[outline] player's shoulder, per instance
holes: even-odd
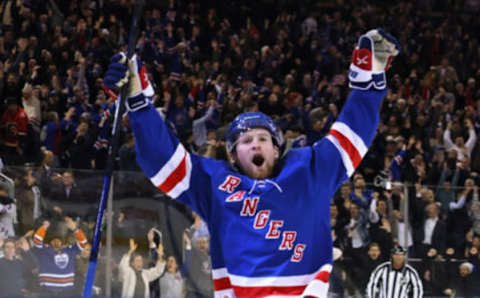
[[[298,160],[310,158],[312,153],[312,147],[310,146],[306,146],[304,147],[292,148],[288,149],[288,151],[283,153],[283,157],[286,161],[290,161],[293,162]]]

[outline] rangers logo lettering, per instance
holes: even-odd
[[[283,233],[283,237],[282,242],[279,248],[279,250],[289,250],[293,249],[293,242],[295,241],[297,233],[294,231],[284,231]]]
[[[244,196],[246,192],[247,191],[238,191],[236,192],[228,197],[227,196],[226,202],[234,202],[243,200]]]
[[[267,233],[265,238],[268,239],[275,239],[279,238],[280,235],[279,228],[283,226],[283,220],[274,220],[270,221],[270,227]]]
[[[236,187],[240,184],[241,180],[240,178],[230,175],[228,175],[224,182],[219,187],[220,190],[225,191],[229,193],[232,193]]]
[[[242,210],[240,214],[242,216],[254,216],[256,211],[257,206],[259,201],[259,197],[255,197],[253,198],[247,198],[244,202]]]
[[[292,262],[300,262],[303,257],[306,246],[307,245],[299,243],[294,246],[297,235],[297,231],[281,231],[281,229],[284,225],[284,220],[280,220],[270,219],[271,210],[261,210],[257,212],[257,208],[260,201],[260,197],[245,197],[246,193],[245,189],[234,192],[236,188],[240,185],[241,179],[232,175],[228,175],[224,182],[217,188],[231,194],[224,200],[228,203],[243,202],[240,214],[243,217],[251,217],[255,216],[253,224],[253,229],[258,230],[264,229],[268,225],[270,226],[265,234],[265,239],[272,240],[282,238],[277,250],[288,251],[294,250],[289,260]],[[259,185],[263,185],[260,182]]]
[[[255,218],[254,224],[254,228],[257,229],[262,229],[267,225],[269,218],[270,214],[270,210],[262,210],[258,212]]]

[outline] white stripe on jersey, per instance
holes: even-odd
[[[179,165],[183,159],[185,155],[185,150],[182,144],[180,142],[177,146],[176,150],[172,156],[170,158],[157,173],[152,177],[150,179],[155,186],[158,186],[162,184]]]
[[[52,287],[70,287],[74,285],[74,283],[73,282],[63,283],[58,283],[44,282],[40,282],[40,286],[41,285]]]
[[[341,133],[346,137],[347,137],[357,150],[362,158],[364,157],[368,150],[368,149],[361,137],[357,134],[346,124],[342,122],[334,122],[331,128],[332,129],[339,131]]]
[[[166,192],[167,195],[174,199],[181,195],[186,190],[190,187],[190,181],[192,166],[190,155],[185,149],[183,145],[179,143],[174,153],[158,172],[152,177],[150,179],[155,186]],[[185,174],[180,170],[183,168],[182,162],[185,162]],[[160,186],[168,187],[168,190],[166,190]]]
[[[187,151],[185,158],[186,162],[186,173],[184,177],[180,180],[172,190],[167,193],[167,195],[174,199],[181,195],[182,193],[190,187],[190,179],[191,175],[192,165],[190,157],[190,155]]]
[[[40,272],[39,277],[44,277],[61,278],[59,279],[65,278],[74,277],[74,273],[72,272],[73,273],[61,274],[55,274],[45,273],[41,273]]]
[[[351,160],[347,153],[345,151],[339,143],[336,138],[330,135],[325,136],[336,148],[340,154],[347,173],[347,176],[350,177],[352,176],[355,170],[355,169]]]
[[[317,271],[310,274],[289,276],[269,277],[247,277],[230,274],[228,276],[233,286],[247,287],[252,286],[258,287],[265,286],[302,286],[306,285],[313,280],[320,271],[324,271],[331,272],[332,268],[332,264],[326,264]],[[219,272],[223,272],[219,270],[214,274],[219,274]]]

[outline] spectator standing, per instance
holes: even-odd
[[[19,165],[23,163],[24,159],[23,153],[25,148],[24,147],[26,139],[29,120],[23,108],[19,107],[16,98],[11,97],[6,100],[7,104],[7,108],[2,117],[0,128],[2,130],[3,140],[3,155],[4,159],[8,165]]]
[[[364,210],[367,211],[373,198],[372,195],[373,195],[373,191],[372,190],[367,188],[366,185],[365,180],[363,176],[357,174],[354,178],[354,187],[352,192],[350,196],[351,196],[352,203],[356,204],[357,205]]]
[[[163,258],[163,246],[160,244],[157,250],[158,255],[158,259],[155,266],[148,269],[144,269],[143,257],[139,254],[133,254],[137,248],[137,244],[130,238],[130,247],[127,253],[123,255],[119,265],[119,277],[122,284],[122,297],[150,297],[149,283],[154,280],[160,277],[164,271],[165,267],[165,262]]]
[[[184,236],[185,260],[184,263],[187,280],[186,287],[187,297],[197,298],[204,297],[210,297],[213,295],[212,276],[212,268],[210,255],[209,240],[210,237],[205,224],[203,226],[197,227],[191,238],[184,232]]]
[[[35,131],[38,132],[40,131],[40,126],[42,119],[40,101],[38,97],[34,94],[32,86],[30,83],[26,83],[22,90],[22,104],[25,112],[29,120],[29,124],[31,124]]]
[[[91,244],[86,244],[84,248],[80,253],[76,255],[75,260],[75,295],[81,296],[83,292],[83,288],[85,284],[85,279],[88,268],[89,261],[91,250]],[[103,257],[99,256],[97,262],[95,280],[93,288],[93,292],[95,295],[106,294],[102,291],[104,290],[105,271],[106,265],[104,261]]]
[[[135,139],[133,135],[134,134],[129,134],[126,138],[126,142],[120,147],[119,152],[120,161],[119,164],[120,170],[125,171],[136,171],[136,172],[140,171],[140,169],[136,161],[135,157],[136,155],[134,147],[135,143]]]
[[[87,244],[87,240],[84,235],[83,231],[77,228],[77,223],[68,217],[65,217],[65,223],[68,229],[72,231],[76,240],[76,244],[64,246],[63,242],[57,235],[53,235],[49,245],[43,243],[50,225],[50,221],[44,221],[41,227],[37,229],[34,235],[33,240],[34,245],[33,252],[37,258],[39,263],[39,280],[42,293],[48,296],[67,296],[72,295],[74,286],[75,274],[75,258],[84,248]]]
[[[369,230],[371,241],[376,242],[380,245],[382,251],[391,251],[393,243],[392,232],[392,224],[394,220],[393,215],[393,206],[390,200],[381,198],[380,200],[379,195],[376,191],[373,195],[373,199],[370,205],[369,216],[370,225]],[[389,194],[386,194],[387,197]]]
[[[0,239],[5,239],[9,237],[15,236],[14,223],[15,218],[17,209],[16,208],[15,200],[9,196],[8,192],[6,188],[0,185]]]
[[[1,296],[10,296],[14,297],[19,296],[23,296],[25,293],[26,282],[23,275],[24,265],[22,260],[16,256],[16,249],[15,240],[8,238],[3,243],[3,256],[0,260],[0,282]]]
[[[53,209],[56,215],[60,216],[69,215],[76,216],[83,215],[82,210],[80,210],[78,204],[84,202],[85,197],[84,197],[81,189],[76,183],[74,174],[72,170],[68,170],[63,173],[60,182],[53,187],[49,196],[52,205],[54,206]]]
[[[417,231],[416,236],[416,242],[417,246],[416,250],[417,256],[423,258],[427,257],[434,258],[438,255],[444,254],[446,247],[447,232],[445,222],[439,218],[440,207],[434,201],[425,207],[427,216]]]
[[[470,158],[472,152],[476,143],[477,137],[473,124],[471,120],[467,119],[465,122],[465,126],[468,130],[469,136],[468,140],[465,142],[463,136],[458,136],[455,138],[455,142],[452,142],[451,135],[451,130],[452,124],[449,122],[445,131],[444,132],[444,141],[445,147],[447,152],[453,150],[457,151],[457,160],[462,161],[465,157]]]
[[[186,293],[185,285],[185,281],[179,269],[178,263],[175,257],[172,255],[167,258],[166,265],[166,269],[165,273],[161,276],[160,281],[160,293],[162,298],[167,298],[184,297]]]
[[[391,260],[380,265],[374,270],[370,276],[370,280],[367,286],[366,293],[369,298],[379,297],[392,298],[404,298],[408,297],[419,298],[423,297],[423,287],[421,279],[415,269],[409,265],[405,263],[406,255],[405,257],[406,251],[400,246],[396,246],[392,249],[391,256]]]
[[[473,269],[473,265],[468,262],[464,262],[459,265],[458,270],[455,276],[451,280],[450,278],[449,287],[443,291],[445,295],[457,297],[469,297],[478,296],[479,292],[479,287],[480,283],[478,279],[472,273]]]
[[[40,218],[45,211],[46,206],[42,198],[42,195],[39,188],[36,184],[36,178],[32,175],[33,169],[27,169],[24,175],[21,179],[16,198],[18,210],[17,215],[18,215],[19,229],[20,227],[19,233],[22,234],[28,231],[33,229],[36,221]]]

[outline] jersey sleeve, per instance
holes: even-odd
[[[318,175],[324,177],[328,177],[330,189],[335,191],[342,182],[352,176],[362,159],[366,154],[375,136],[379,121],[379,112],[382,100],[387,91],[369,91],[353,90],[350,95],[337,119],[333,124],[327,136],[323,138],[313,146],[315,159],[315,165]]]
[[[207,199],[211,190],[207,187],[209,179],[209,175],[204,171],[204,166],[209,160],[189,153],[166,125],[154,107],[151,105],[146,108],[138,111],[129,113],[130,123],[136,140],[135,147],[137,153],[136,157],[138,164],[156,187],[173,199],[177,199],[188,206],[201,215],[204,219],[208,218],[209,202]]]
[[[38,228],[33,237],[33,243],[34,247],[39,248],[39,249],[43,248],[43,243],[46,233],[46,228],[42,226],[39,228]]]

